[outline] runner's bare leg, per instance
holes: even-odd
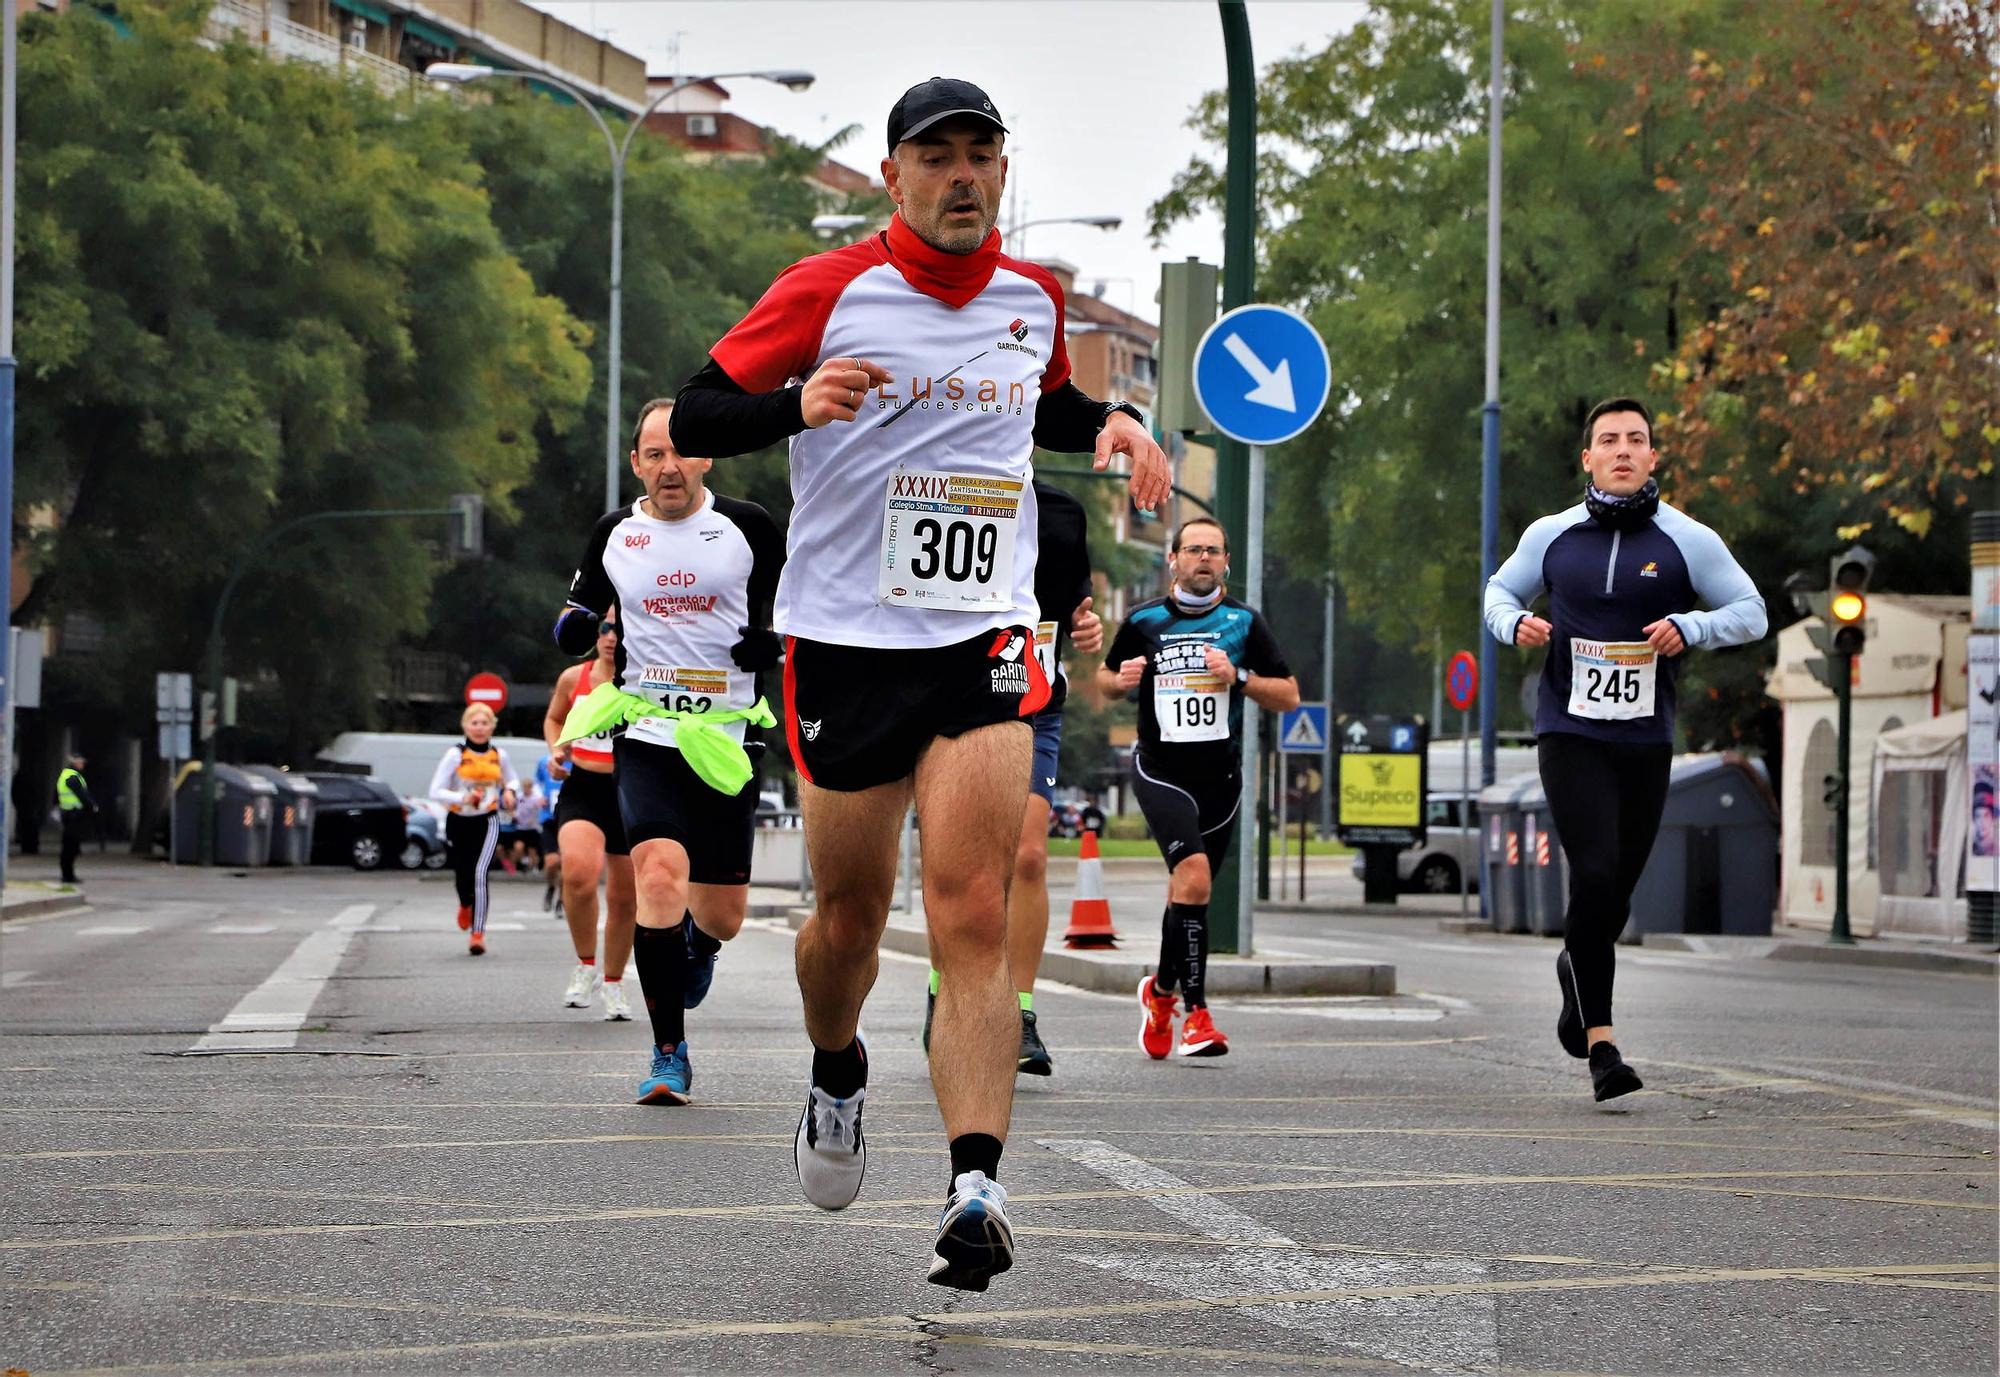
[[[795,945],[795,966],[803,999],[806,1030],[813,1046],[830,1052],[847,1048],[855,1037],[862,1005],[873,985],[879,968],[878,948],[893,897],[898,859],[898,838],[910,796],[909,781],[897,781],[857,792],[838,792],[819,788],[801,780],[799,786],[805,838],[816,895],[815,911],[800,928]]]
[[[920,757],[915,776],[925,906],[940,977],[930,1054],[932,1081],[948,1138],[979,1132],[1006,1141],[1015,1081],[1021,1024],[1007,946],[1008,888],[1021,831],[1032,753],[1032,732],[1025,721],[997,724],[932,742]]]

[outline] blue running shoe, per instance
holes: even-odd
[[[934,1284],[968,1291],[985,1292],[991,1278],[1012,1268],[1014,1247],[1011,1229],[1005,1214],[1005,1189],[978,1170],[958,1174],[941,1219],[928,1280]]]
[[[720,948],[705,955],[697,950],[694,939],[695,927],[692,918],[684,919],[683,930],[687,945],[684,987],[684,1008],[691,1009],[700,1005],[709,993],[713,981],[715,965]]]
[[[639,1086],[636,1104],[684,1105],[690,1102],[689,1091],[692,1075],[687,1043],[684,1039],[670,1052],[655,1047],[649,1075]]]

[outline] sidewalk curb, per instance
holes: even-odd
[[[1220,955],[1211,957],[1207,971],[1207,989],[1220,996],[1265,994],[1287,996],[1353,995],[1383,996],[1396,994],[1396,969],[1392,963],[1360,960],[1308,960],[1292,958],[1244,958]],[[1156,964],[1133,951],[1077,951],[1052,947],[1044,951],[1040,972],[1049,979],[1096,992],[1125,993],[1135,990],[1141,977],[1153,973]],[[928,948],[925,930],[891,921],[882,938],[883,948],[909,955],[927,956]],[[787,924],[796,930],[813,910],[795,906],[787,911]]]
[[[0,904],[0,921],[10,921],[23,918],[44,917],[73,912],[80,914],[92,911],[82,891],[67,894],[54,894],[29,898],[9,899]]]
[[[1869,938],[1854,946],[1838,946],[1822,941],[1801,940],[1778,937],[1721,937],[1713,935],[1648,933],[1641,944],[1645,949],[1764,959],[1934,971],[1991,976],[2000,975],[2000,957],[1988,951],[1943,949],[1933,950],[1902,946],[1887,947],[1872,945]]]

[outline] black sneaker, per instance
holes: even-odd
[[[1036,1014],[1031,1010],[1023,1010],[1021,1014],[1022,1029],[1017,1067],[1017,1074],[1041,1076],[1051,1076],[1053,1068],[1051,1055],[1037,1033]]]
[[[1600,1042],[1589,1050],[1588,1057],[1593,1081],[1595,1101],[1601,1102],[1632,1093],[1643,1088],[1643,1082],[1636,1072],[1625,1062],[1615,1044],[1608,1042]]]
[[[1586,1031],[1580,1011],[1580,999],[1569,952],[1565,949],[1558,954],[1556,966],[1561,997],[1561,1008],[1556,1027],[1557,1038],[1563,1049],[1573,1058],[1584,1059],[1589,1055],[1586,1039]]]
[[[929,992],[927,996],[926,1012],[921,1037],[922,1047],[927,1056],[930,1049],[931,1034],[937,999],[935,992]]]

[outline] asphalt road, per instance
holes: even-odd
[[[1260,943],[1300,954],[1387,957],[1400,968],[1395,999],[1219,1002],[1230,1057],[1152,1064],[1136,1049],[1132,1001],[1053,988],[1037,1000],[1057,1075],[1021,1084],[1006,1163],[1020,1263],[981,1297],[922,1281],[947,1165],[918,1042],[924,969],[888,958],[866,1016],[872,1055],[869,1181],[855,1208],[827,1216],[800,1201],[789,1158],[806,1067],[788,930],[760,921],[725,952],[712,1000],[691,1017],[696,1104],[679,1110],[629,1104],[646,1059],[646,1029],[557,1007],[570,959],[532,884],[501,884],[489,956],[466,958],[445,883],[327,871],[207,876],[86,860],[92,913],[10,923],[1,936],[0,1367],[49,1372],[970,1371],[1993,1372],[1996,1340],[1996,984],[1977,976],[1633,952],[1621,953],[1620,1038],[1649,1087],[1607,1112],[1554,1042],[1553,945],[1536,939],[1445,936],[1429,918],[1262,917]],[[1120,928],[1156,932],[1157,875],[1113,876]]]

